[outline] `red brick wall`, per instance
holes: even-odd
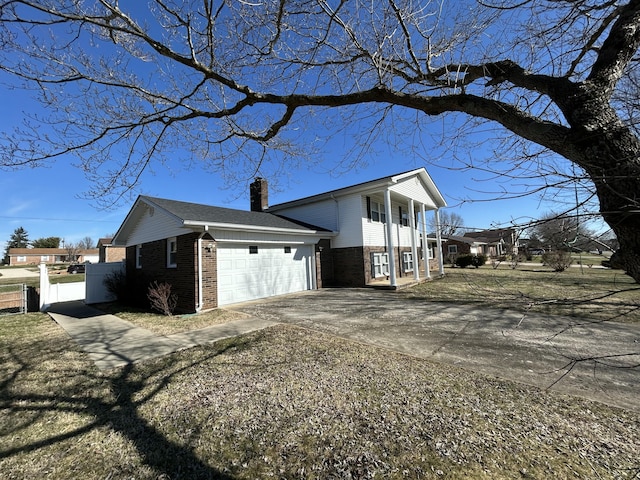
[[[202,307],[204,309],[216,308],[218,305],[217,293],[218,289],[217,276],[217,247],[215,242],[209,235],[205,235],[202,241],[202,249],[203,291],[203,295],[204,303]],[[209,244],[212,247],[209,252]]]
[[[364,273],[368,269],[370,273],[370,263],[369,256],[363,254],[363,247],[345,247],[347,248],[331,249],[333,268],[333,284],[337,286],[357,287],[366,286],[367,280]],[[365,262],[369,263],[367,268]]]
[[[166,255],[167,243],[166,239],[158,241],[147,243],[142,246],[142,269],[135,268],[135,247],[127,247],[126,260],[128,278],[133,279],[135,294],[139,304],[146,300],[146,292],[149,284],[154,281],[170,283],[172,287],[172,292],[176,294],[178,298],[177,312],[195,312],[198,306],[198,232],[177,237],[177,256],[176,267],[167,267]],[[202,309],[211,309],[217,307],[217,252],[215,242],[209,235],[205,235],[201,242],[202,266],[202,278],[203,302]],[[209,252],[210,243],[212,247]]]

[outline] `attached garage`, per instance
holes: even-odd
[[[313,245],[289,245],[257,244],[219,244],[217,251],[218,305],[225,305],[278,295],[303,291],[315,288],[314,255]]]

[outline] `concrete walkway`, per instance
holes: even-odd
[[[100,370],[107,370],[133,363],[166,355],[180,350],[214,342],[271,326],[278,322],[249,318],[187,332],[165,336],[156,334],[113,315],[108,314],[86,305],[79,301],[54,304],[47,312],[89,356]]]

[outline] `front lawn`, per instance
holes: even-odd
[[[0,471],[4,479],[86,479],[317,478],[448,478],[503,479],[514,478],[634,478],[640,470],[640,414],[481,375],[287,325],[283,325],[102,374],[48,316],[40,313],[0,317]]]
[[[434,301],[441,301],[462,304],[466,303],[494,308],[507,308],[527,312],[533,312],[583,317],[600,320],[640,323],[640,286],[620,270],[581,267],[572,267],[562,272],[554,272],[549,268],[541,266],[520,265],[514,270],[504,263],[495,269],[489,264],[478,268],[445,268],[445,278],[421,284],[404,292],[411,297]]]

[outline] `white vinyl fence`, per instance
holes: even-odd
[[[119,271],[124,272],[125,267],[124,262],[112,262],[106,263],[86,264],[85,281],[79,282],[51,284],[49,281],[48,270],[45,264],[40,264],[40,311],[44,311],[52,304],[60,302],[79,300],[83,300],[86,304],[105,302],[115,300],[115,298],[106,288],[103,281],[106,276]]]
[[[111,262],[107,263],[86,264],[86,286],[85,303],[88,304],[107,302],[116,300],[115,296],[107,290],[104,284],[104,279],[109,275],[125,271],[125,266],[124,262]]]
[[[76,300],[84,300],[85,296],[85,282],[61,283],[51,284],[49,280],[48,269],[45,264],[39,264],[40,274],[40,311],[46,311],[51,304],[61,302]]]

